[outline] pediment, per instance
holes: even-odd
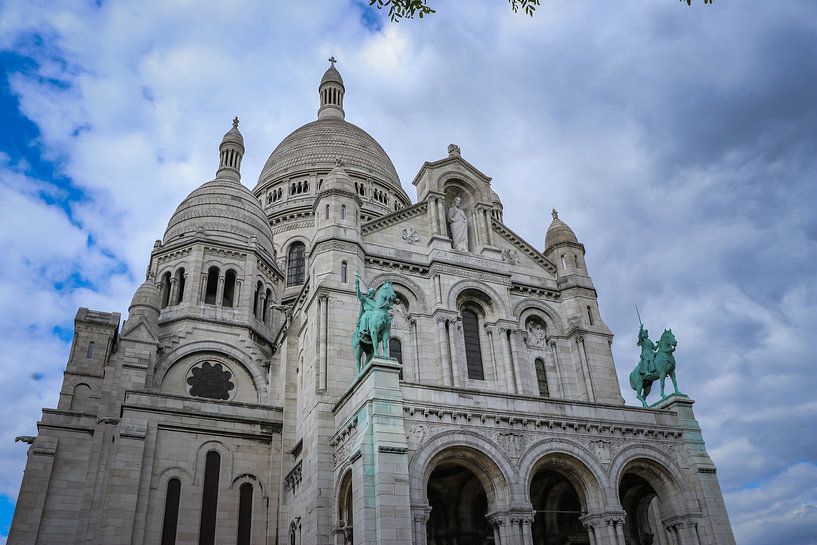
[[[139,317],[138,321],[134,324],[130,324],[131,319],[125,323],[119,339],[158,345],[159,343],[158,337],[152,332],[143,318]]]
[[[556,275],[557,271],[556,266],[543,254],[501,222],[493,220],[492,225],[493,232],[500,237],[495,240],[495,244],[503,254],[503,261],[513,264],[514,259],[520,263],[529,263],[530,266],[539,267],[547,271],[552,275]]]

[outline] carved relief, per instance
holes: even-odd
[[[410,244],[416,244],[419,240],[419,236],[417,232],[411,227],[406,227],[408,228],[403,228],[401,232],[401,236],[403,240]]]
[[[513,265],[518,264],[519,260],[518,252],[513,249],[506,249],[502,251],[502,261]]]
[[[526,325],[527,335],[525,340],[527,348],[542,349],[546,348],[546,335],[547,337],[545,326],[538,318],[533,317],[528,319]]]
[[[494,437],[495,442],[512,457],[518,457],[523,453],[528,441],[525,435],[516,433],[496,433]]]
[[[403,302],[399,298],[398,301],[394,304],[390,310],[390,313],[392,317],[392,329],[399,330],[409,330],[410,321],[408,315],[408,310]]]

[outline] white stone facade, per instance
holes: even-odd
[[[519,238],[504,221],[503,207],[488,178],[451,146],[445,159],[424,163],[414,180],[419,202],[410,202],[386,153],[372,137],[343,119],[344,80],[332,65],[321,82],[319,119],[295,131],[272,153],[253,192],[239,182],[244,143],[236,123],[222,140],[217,178],[201,186],[180,205],[152,252],[148,278],[138,290],[121,329],[119,315],[80,309],[58,408],[45,410],[33,440],[9,538],[9,544],[417,544],[553,545],[562,543],[720,545],[734,544],[718,482],[688,398],[673,396],[649,410],[624,406],[610,348],[612,334],[602,319],[581,243],[555,212],[542,249]],[[354,280],[358,272],[367,287],[391,281],[401,300],[393,310],[393,358],[378,357],[357,377],[350,344],[359,309]],[[454,250],[448,212],[456,200],[466,222]]]

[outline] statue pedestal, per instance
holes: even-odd
[[[354,517],[354,544],[367,544],[411,545],[412,541],[412,530],[408,475],[407,441],[403,417],[403,402],[399,384],[401,365],[393,358],[375,357],[363,371],[347,393],[335,407],[336,425],[339,429],[351,422],[356,429],[349,455],[352,470]]]

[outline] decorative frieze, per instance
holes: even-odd
[[[298,462],[286,476],[285,479],[285,483],[288,490],[295,491],[302,481],[302,461],[298,461]]]

